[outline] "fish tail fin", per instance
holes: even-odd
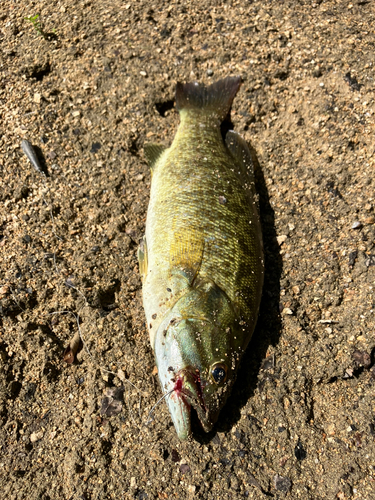
[[[185,84],[177,83],[176,92],[176,104],[178,111],[185,110],[203,110],[217,116],[222,121],[226,118],[230,110],[234,98],[241,84],[241,77],[227,77],[214,83],[207,87],[201,84],[195,82]]]

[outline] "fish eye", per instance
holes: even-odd
[[[223,363],[215,363],[211,368],[211,374],[214,381],[217,385],[221,385],[225,383],[227,378],[227,366]]]

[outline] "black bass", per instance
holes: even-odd
[[[241,77],[228,77],[207,87],[195,83],[177,84],[176,102],[180,117],[180,124],[171,147],[167,148],[153,144],[145,146],[145,153],[149,161],[152,175],[151,190],[146,225],[146,233],[138,252],[140,271],[143,283],[143,300],[151,344],[155,354],[160,382],[179,438],[185,439],[191,434],[191,406],[195,409],[205,432],[211,431],[233,385],[240,360],[251,338],[257,319],[264,275],[262,240],[254,182],[253,162],[248,146],[242,137],[233,131],[227,132],[224,141],[221,132],[221,123],[229,114],[232,102],[241,84]]]

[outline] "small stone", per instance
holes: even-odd
[[[227,203],[227,198],[224,196],[219,196],[219,203],[223,205]]]
[[[214,73],[212,69],[207,69],[207,76],[213,76]]]
[[[0,295],[5,295],[9,292],[10,288],[8,285],[3,285],[5,286],[0,287]]]
[[[41,94],[39,93],[35,93],[34,96],[34,102],[38,104],[41,102]]]
[[[352,224],[351,229],[360,229],[362,226],[361,222],[357,221],[356,221]]]
[[[141,72],[140,70],[140,75],[144,77],[146,77],[147,76],[147,72],[143,70]]]
[[[277,238],[276,238],[279,245],[280,247],[287,239],[287,235],[279,235],[281,236],[277,236]]]
[[[285,308],[282,310],[282,314],[285,315],[293,315],[293,311],[289,308]]]
[[[303,446],[300,440],[298,440],[297,444],[294,451],[295,455],[295,456],[297,459],[297,460],[301,461],[305,459],[307,455],[307,453],[303,447]]]
[[[292,485],[291,480],[287,477],[279,476],[277,473],[274,477],[274,483],[275,489],[284,493],[286,493],[290,490]]]
[[[189,485],[188,487],[188,491],[190,495],[194,495],[196,490],[196,486],[194,485]]]
[[[314,70],[313,72],[313,76],[317,78],[320,78],[318,77],[322,76],[322,72],[321,68],[317,66]]]
[[[365,221],[366,224],[374,224],[375,222],[375,216],[370,216],[366,218]]]
[[[180,468],[180,472],[183,474],[184,474],[191,471],[191,470],[188,464],[181,464]]]
[[[352,355],[353,360],[359,364],[368,369],[371,365],[371,357],[367,352],[358,350],[355,350]]]
[[[130,482],[130,487],[132,488],[136,488],[137,484],[136,482],[136,478],[135,477],[131,477]]]
[[[93,145],[92,146],[90,151],[91,153],[95,153],[102,147],[100,143],[99,142],[95,142],[91,144]]]
[[[77,117],[80,116],[80,111],[78,110],[73,110],[75,111],[71,111],[73,112],[71,113],[73,117]]]
[[[42,429],[41,431],[37,432],[33,432],[30,436],[30,441],[33,443],[38,441],[43,438],[44,432]]]

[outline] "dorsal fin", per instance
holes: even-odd
[[[237,164],[241,165],[241,170],[244,174],[248,176],[248,178],[252,183],[254,180],[254,163],[252,157],[251,152],[248,145],[244,139],[237,133],[231,130],[227,132],[225,139],[225,143],[231,154],[236,160]]]
[[[176,105],[178,110],[202,110],[206,113],[216,115],[221,122],[228,114],[230,110],[232,102],[241,84],[241,77],[228,77],[218,81],[207,87],[201,84],[195,82],[183,84],[177,82],[176,91]]]
[[[152,170],[158,160],[162,154],[167,148],[163,145],[154,143],[149,143],[144,145],[144,153],[146,157],[148,164]]]

